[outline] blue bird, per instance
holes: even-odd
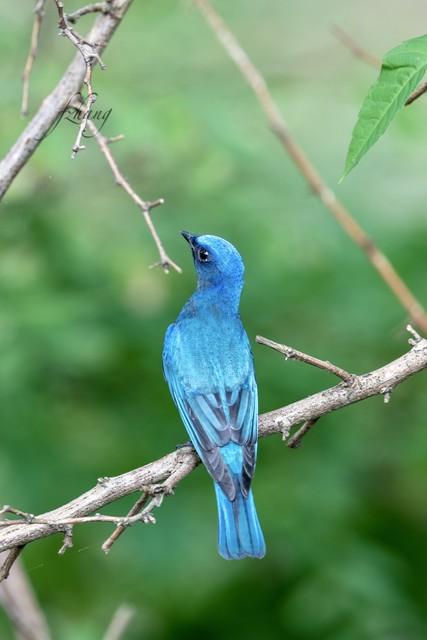
[[[167,329],[163,352],[163,370],[173,398],[192,442],[205,467],[214,480],[219,517],[218,538],[218,551],[225,559],[240,559],[246,557],[262,558],[265,554],[265,544],[255,507],[251,487],[256,461],[258,429],[258,401],[252,354],[248,338],[239,316],[239,304],[243,284],[244,266],[241,257],[233,245],[219,237],[209,235],[195,236],[183,230],[182,235],[190,245],[198,278],[197,289],[184,306],[176,321]]]

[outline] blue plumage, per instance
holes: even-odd
[[[257,392],[250,345],[239,316],[239,304],[243,281],[244,266],[239,253],[228,241],[215,236],[194,236],[186,232],[181,232],[191,246],[198,279],[197,289],[184,306],[175,323],[168,328],[165,338],[163,354],[163,369],[172,395],[191,440],[207,470],[214,480],[218,507],[219,526],[218,545],[220,554],[227,559],[265,556],[265,545],[251,490],[251,483],[255,468],[257,445]]]

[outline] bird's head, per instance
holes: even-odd
[[[190,246],[192,251],[195,267],[198,275],[198,283],[200,288],[211,286],[215,286],[221,284],[227,284],[234,285],[238,287],[242,285],[243,281],[244,267],[242,259],[240,255],[234,246],[226,240],[217,236],[209,235],[201,235],[197,236],[183,230],[181,234],[186,239]]]

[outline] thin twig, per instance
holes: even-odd
[[[104,553],[108,554],[114,544],[127,528],[123,523],[119,523],[116,527],[112,534],[108,538],[102,545],[102,549]],[[146,504],[150,497],[148,493],[144,493],[136,502],[127,514],[126,519],[130,518],[140,513]]]
[[[128,605],[121,605],[115,612],[104,636],[103,640],[121,640],[129,625],[134,617],[136,612],[135,608]]]
[[[155,243],[159,254],[159,262],[152,266],[160,265],[167,274],[171,268],[180,273],[182,272],[181,268],[169,257],[165,250],[152,220],[151,214],[151,210],[156,207],[164,204],[163,197],[153,201],[145,201],[134,191],[119,169],[116,161],[109,146],[109,140],[103,136],[93,122],[89,119],[87,123],[88,128],[92,133],[108,163],[114,176],[117,185],[123,188],[124,190],[141,210],[146,223]]]
[[[96,2],[82,7],[71,13],[67,13],[66,17],[69,23],[74,24],[83,16],[89,14],[98,12],[104,14],[111,13],[111,4],[107,1],[102,2]]]
[[[93,516],[71,517],[53,520],[42,516],[38,516],[8,505],[3,506],[0,510],[0,529],[11,527],[31,525],[45,525],[51,528],[53,533],[64,533],[63,543],[58,552],[61,556],[69,549],[73,548],[73,540],[74,526],[91,523],[112,523],[116,525],[115,531],[102,546],[103,552],[108,553],[114,543],[125,529],[138,523],[149,524],[155,524],[156,521],[152,511],[161,506],[165,497],[173,494],[173,489],[189,472],[189,461],[183,463],[179,462],[164,482],[160,484],[141,487],[145,495],[136,503],[127,516],[110,516],[97,513]],[[10,560],[6,559],[7,569],[0,578],[0,582],[8,577],[11,566],[19,555],[12,548]],[[98,485],[103,486],[111,480],[110,478],[99,478]],[[4,514],[10,514],[17,517],[13,519],[4,519]],[[199,460],[192,460],[190,465],[197,465]],[[186,448],[191,450],[191,446]]]
[[[377,68],[381,68],[381,60],[376,56],[364,48],[350,35],[338,25],[333,25],[331,29],[332,32],[345,47],[356,57],[362,60],[371,66]]]
[[[114,524],[129,527],[138,522],[149,523],[153,523],[153,518],[145,508],[142,512],[130,517],[102,515],[98,513],[94,516],[76,517],[72,517],[54,521],[43,517],[21,511],[22,510],[9,506],[2,511],[19,517],[15,519],[6,519],[0,520],[0,529],[15,526],[19,526],[31,524],[37,525],[41,524],[56,528],[58,532],[63,531],[68,542],[64,545],[68,548],[72,548],[71,537],[72,537],[70,528],[76,525],[101,522]],[[157,505],[159,501],[158,496],[151,505],[150,509]]]
[[[422,83],[409,97],[405,102],[405,106],[409,106],[410,105],[419,98],[427,92],[427,83]]]
[[[360,44],[351,36],[341,28],[335,25],[332,28],[332,32],[353,55],[370,65],[377,68],[381,68],[382,64],[381,60],[373,54],[360,46]],[[415,101],[427,92],[427,83],[422,83],[409,97],[405,102],[405,106],[409,106]]]
[[[106,143],[108,144],[112,144],[123,140],[126,137],[122,134],[118,134],[118,135],[107,138],[106,139]]]
[[[21,546],[11,547],[9,552],[3,562],[0,568],[0,583],[8,577],[11,569],[13,565],[18,558],[22,551],[25,545],[19,545]]]
[[[284,355],[286,359],[294,359],[327,371],[343,380],[347,384],[351,384],[354,379],[354,375],[328,361],[325,361],[304,353],[286,345],[278,343],[261,336],[256,336],[256,342],[269,347]]]
[[[273,131],[314,193],[315,193],[355,244],[357,244],[402,305],[409,314],[411,319],[425,332],[427,332],[427,315],[423,307],[397,272],[391,263],[375,244],[323,180],[300,146],[294,139],[273,98],[262,75],[252,62],[232,32],[207,0],[195,0],[196,4],[221,43],[255,94],[262,109]]]
[[[68,38],[81,54],[86,66],[86,72],[83,81],[87,88],[87,98],[77,135],[74,145],[73,145],[71,158],[74,159],[79,151],[85,148],[81,143],[82,137],[86,127],[93,103],[96,101],[96,94],[93,90],[92,81],[93,67],[98,61],[102,71],[106,69],[96,49],[97,45],[84,40],[69,24],[67,15],[64,12],[64,6],[62,0],[55,0],[58,12],[58,22],[60,34]]]
[[[303,438],[314,425],[318,422],[319,418],[318,417],[306,421],[292,436],[286,439],[286,443],[289,448],[298,448],[301,444]]]
[[[0,162],[0,201],[16,177],[29,160],[53,125],[57,121],[58,115],[64,111],[81,88],[86,72],[86,65],[80,52],[78,50],[76,55],[51,93],[44,99],[37,112],[14,143],[7,154]],[[85,40],[97,44],[97,50],[99,54],[106,48],[112,37],[132,3],[132,0],[111,0],[111,13],[99,15]]]
[[[0,552],[23,545],[44,537],[64,532],[64,526],[92,522],[112,522],[117,525],[144,522],[143,515],[150,514],[153,508],[160,505],[165,495],[169,495],[173,490],[200,462],[193,448],[186,446],[142,467],[113,478],[101,478],[94,487],[82,495],[52,511],[34,517],[26,513],[27,521],[15,522],[0,529]],[[411,349],[402,356],[381,368],[363,375],[356,375],[352,385],[340,384],[286,406],[259,416],[259,437],[280,433],[288,433],[291,427],[315,420],[331,412],[373,396],[384,394],[384,389],[394,389],[411,376],[427,368],[427,340],[422,338],[411,329]],[[107,505],[127,495],[148,489],[152,497],[150,501],[139,514],[127,519],[118,517],[91,515]],[[22,518],[25,512],[17,510],[18,516]],[[8,507],[2,511],[9,513]]]
[[[27,116],[29,111],[29,94],[30,78],[34,62],[37,55],[39,39],[39,36],[44,15],[44,9],[46,0],[36,0],[34,11],[34,17],[31,36],[30,49],[26,61],[22,77],[23,87],[21,110],[21,116]]]
[[[413,337],[408,339],[408,343],[412,346],[415,347],[424,340],[423,339],[419,333],[409,324],[406,327],[406,329],[411,335]]]

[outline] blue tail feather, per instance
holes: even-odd
[[[252,492],[251,490],[245,499],[239,489],[235,500],[230,501],[219,486],[215,484],[218,509],[218,548],[220,555],[226,559],[241,559],[247,557],[262,558],[265,554],[266,549],[263,535],[256,511]]]

